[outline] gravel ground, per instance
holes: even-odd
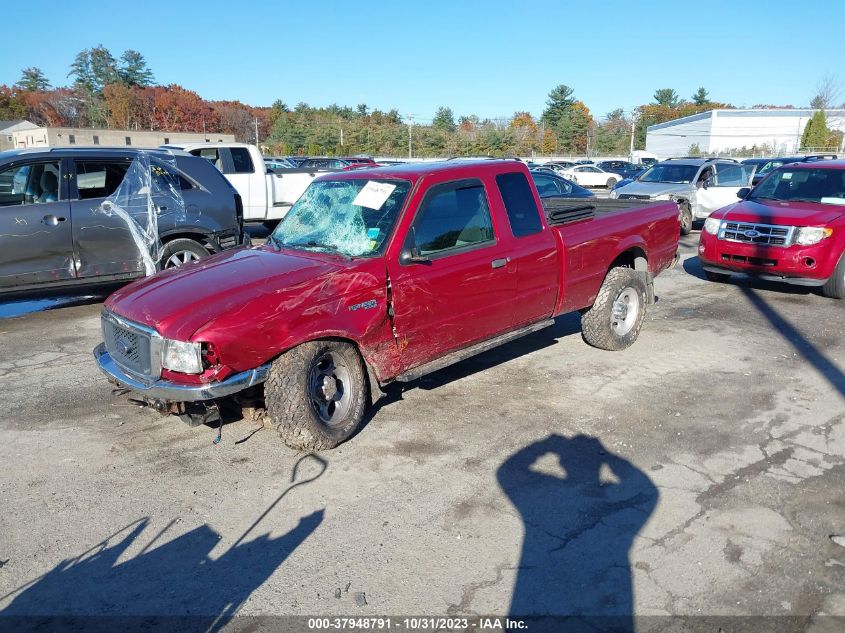
[[[223,427],[221,444],[213,444],[216,428],[191,428],[114,395],[94,365],[90,350],[99,342],[99,299],[81,298],[48,310],[0,319],[0,464],[0,615],[200,615],[222,624],[236,611],[246,615],[521,614],[792,616],[772,619],[765,630],[845,631],[826,614],[845,615],[845,548],[829,537],[845,533],[845,354],[843,304],[809,292],[738,278],[726,285],[706,282],[694,255],[697,233],[683,239],[684,262],[657,280],[658,303],[650,308],[639,342],[623,353],[592,350],[581,340],[578,314],[562,317],[555,326],[412,383],[391,388],[361,433],[338,449],[317,455],[296,454],[257,421],[238,420]],[[663,631],[677,621],[656,616],[648,621]],[[0,314],[12,314],[22,306],[5,305]]]

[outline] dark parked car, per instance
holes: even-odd
[[[645,171],[646,167],[643,165],[636,165],[628,161],[616,160],[611,160],[607,161],[598,162],[597,167],[605,171],[618,174],[624,179],[632,179]]]
[[[752,178],[751,186],[756,186],[762,179],[775,169],[789,163],[808,162],[812,162],[820,160],[833,160],[839,158],[834,154],[815,154],[817,155],[796,156],[788,157],[754,158],[743,160],[741,164],[750,165],[755,168]]]
[[[551,198],[587,198],[594,197],[594,194],[589,190],[553,173],[546,170],[531,170],[531,174],[540,197],[544,199]]]
[[[346,160],[337,158],[317,157],[313,158],[309,158],[301,162],[297,167],[301,169],[345,169],[351,166],[352,163]]]
[[[129,280],[249,242],[243,231],[243,212],[240,197],[225,178],[209,161],[177,151],[94,148],[15,150],[0,154],[0,293]]]

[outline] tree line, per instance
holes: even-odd
[[[126,49],[118,58],[101,45],[79,52],[69,67],[70,85],[53,88],[39,67],[27,67],[13,86],[0,85],[0,119],[26,119],[38,125],[54,127],[83,127],[219,133],[234,134],[238,141],[255,142],[257,125],[259,142],[274,154],[339,155],[365,154],[391,156],[407,155],[410,148],[415,157],[454,155],[518,156],[565,154],[627,155],[634,125],[634,149],[645,149],[646,127],[716,108],[734,108],[731,104],[711,100],[704,86],[687,99],[681,98],[673,88],[657,88],[652,101],[627,112],[620,108],[596,118],[568,85],[562,84],[550,90],[542,115],[538,118],[523,110],[500,120],[469,115],[457,116],[449,106],[441,106],[430,121],[404,121],[397,110],[370,109],[367,105],[314,107],[302,102],[290,108],[281,98],[269,107],[255,107],[236,101],[209,101],[177,84],[158,85],[141,52]],[[824,78],[811,105],[815,108],[830,107],[838,94],[835,78]],[[835,139],[822,121],[813,124],[813,140],[824,144]]]

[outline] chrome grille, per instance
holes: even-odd
[[[642,200],[649,200],[651,199],[649,195],[625,194],[619,194],[618,199]]]
[[[718,235],[719,239],[729,241],[750,244],[782,247],[786,247],[792,244],[794,230],[792,226],[722,221]]]
[[[153,343],[153,339],[157,337],[154,331],[146,327],[129,322],[107,311],[103,311],[101,319],[102,329],[106,349],[116,364],[129,373],[139,377],[156,378],[160,377],[160,369],[158,355],[158,346]]]

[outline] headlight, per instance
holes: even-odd
[[[617,198],[618,194],[616,189],[612,189],[609,195],[609,198],[613,199]]]
[[[721,224],[721,220],[716,218],[708,217],[704,223],[704,230],[708,233],[712,235],[716,235],[720,228]]]
[[[813,245],[818,243],[832,234],[832,229],[823,227],[800,227],[797,231],[795,241],[796,244],[803,245]]]
[[[661,194],[663,195],[659,195],[651,197],[651,199],[656,200],[667,200],[671,199],[672,196],[669,194]]]
[[[191,374],[202,374],[201,344],[197,343],[187,342],[165,339],[162,351],[162,367],[177,372]]]

